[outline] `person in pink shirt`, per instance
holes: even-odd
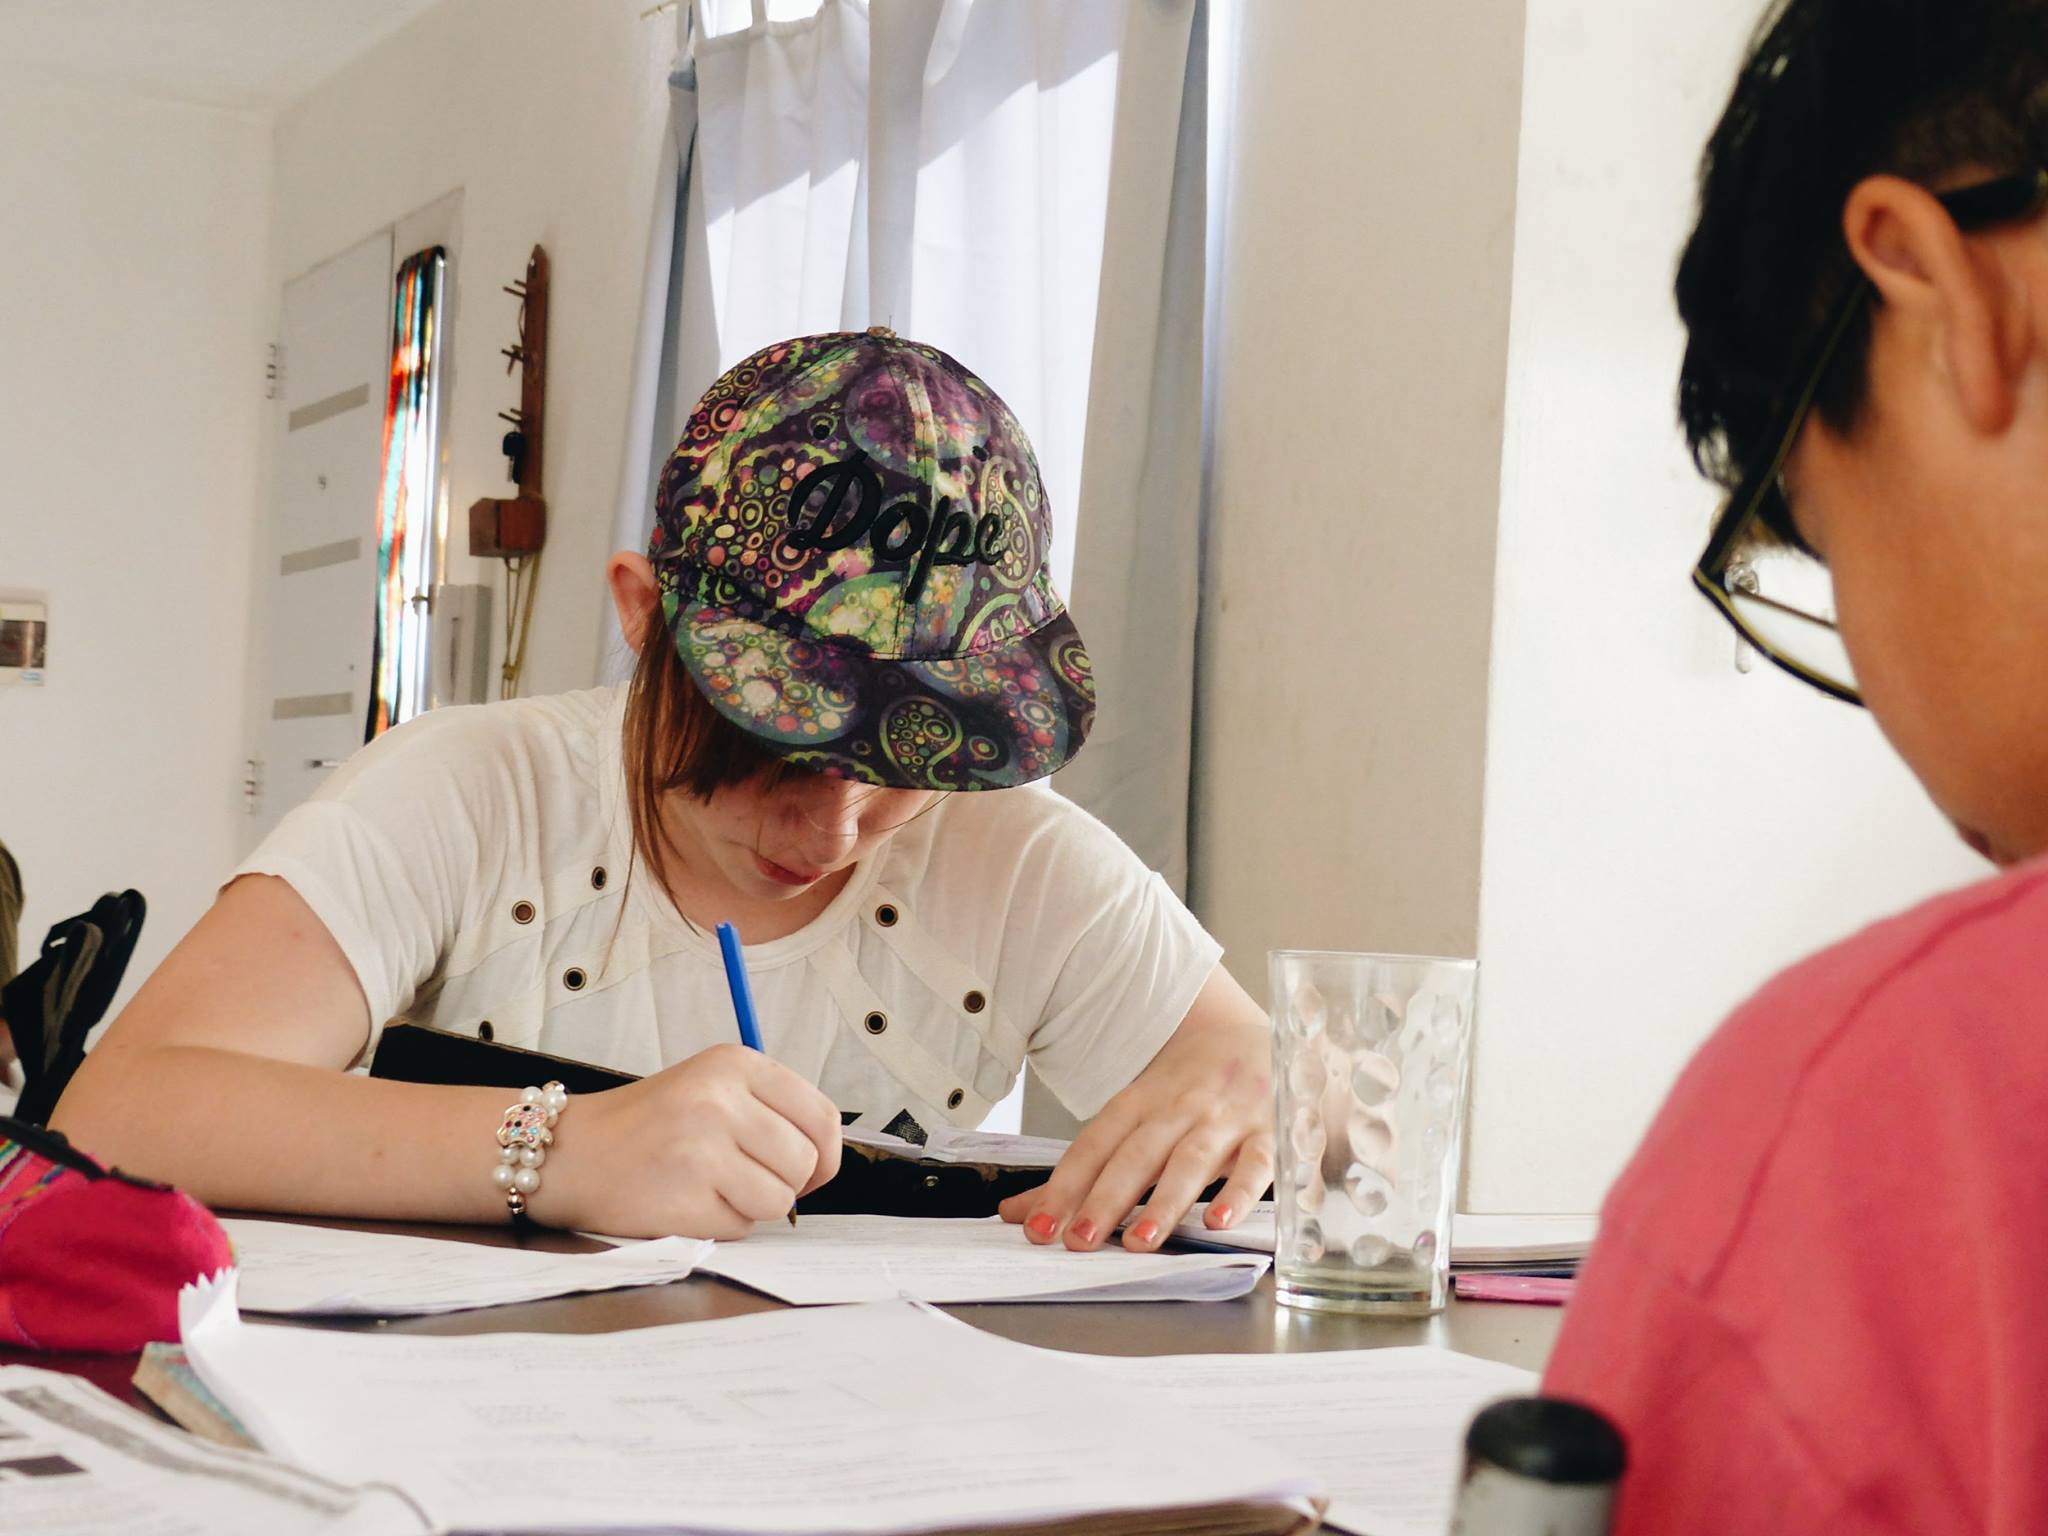
[[[1837,699],[1867,706],[1943,812],[2003,873],[1880,925],[1793,968],[1738,1011],[1691,1064],[1609,1201],[1544,1385],[1607,1412],[1631,1442],[1617,1536],[1761,1533],[2048,1534],[2048,859],[2048,489],[2048,0],[1780,0],[1760,28],[1702,165],[1699,214],[1676,284],[1688,336],[1680,414],[1701,470],[1732,493],[1693,579],[1771,661]]]

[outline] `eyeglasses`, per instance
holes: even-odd
[[[1859,279],[1821,331],[1821,341],[1784,416],[1783,425],[1764,440],[1777,444],[1772,455],[1749,474],[1719,513],[1706,548],[1694,570],[1693,582],[1746,642],[1781,669],[1833,697],[1860,706],[1863,701],[1836,625],[1832,579],[1824,562],[1800,539],[1784,494],[1783,473],[1839,353],[1876,291],[1868,279]],[[2031,218],[2048,208],[2048,169],[2038,169],[1941,194],[1938,200],[1962,231]]]

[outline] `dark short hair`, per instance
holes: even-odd
[[[1776,444],[1763,441],[1815,347],[1827,317],[1861,278],[1849,256],[1841,226],[1844,206],[1855,185],[1874,174],[1893,174],[1936,189],[1961,179],[2018,173],[2040,162],[2042,107],[2048,104],[2048,0],[1774,0],[1752,40],[1727,108],[1702,157],[1697,221],[1680,264],[1675,295],[1689,336],[1679,387],[1679,413],[1696,463],[1705,475],[1732,489]],[[1853,429],[1866,393],[1869,335],[1868,317],[1848,337],[1817,404],[1823,420],[1839,432]]]

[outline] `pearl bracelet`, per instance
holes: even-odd
[[[523,1089],[520,1102],[507,1108],[496,1134],[500,1161],[491,1170],[492,1182],[505,1194],[509,1215],[516,1221],[526,1218],[527,1197],[537,1192],[541,1182],[541,1169],[555,1138],[553,1128],[567,1104],[568,1092],[560,1081],[552,1081],[543,1086]]]

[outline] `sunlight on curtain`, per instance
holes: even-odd
[[[395,289],[391,357],[384,429],[377,534],[377,586],[370,694],[365,741],[419,713],[425,706],[437,495],[440,391],[440,317],[446,266],[445,250],[438,246],[407,259],[398,271]]]

